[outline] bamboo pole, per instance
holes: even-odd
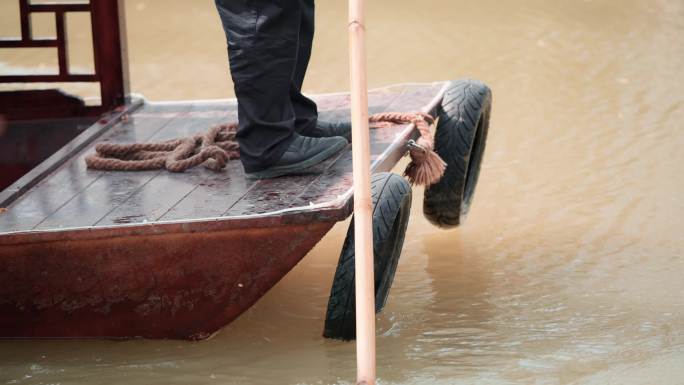
[[[364,0],[349,0],[349,24],[351,96],[352,126],[353,183],[354,189],[355,266],[356,324],[357,384],[375,385],[375,306],[374,283],[372,219],[370,176],[370,149],[369,140],[365,34]]]

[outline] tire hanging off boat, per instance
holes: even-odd
[[[484,84],[475,80],[458,80],[450,83],[444,95],[438,114],[438,122],[435,135],[435,151],[448,164],[444,175],[439,182],[426,188],[424,197],[423,208],[424,215],[431,223],[443,228],[451,228],[463,223],[471,204],[478,178],[488,131],[492,97],[490,89]]]
[[[371,185],[373,212],[373,239],[375,286],[375,304],[376,312],[381,311],[386,302],[401,252],[410,212],[412,194],[410,185],[405,179],[398,175],[390,173],[378,173],[371,176]],[[354,339],[356,334],[355,323],[355,281],[354,223],[352,218],[344,243],[335,275],[328,304],[323,337],[347,340]]]

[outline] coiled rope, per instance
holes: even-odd
[[[173,172],[181,172],[200,165],[215,171],[223,169],[229,160],[239,158],[239,148],[235,136],[237,129],[237,123],[214,125],[205,132],[197,135],[160,142],[123,144],[100,143],[95,146],[96,153],[87,156],[85,160],[88,168],[109,171],[134,171],[164,169]],[[417,142],[408,143],[411,160],[404,173],[412,184],[429,185],[436,183],[442,176],[446,167],[445,163],[434,151],[434,140],[429,127],[435,122],[432,116],[422,113],[403,113],[390,112],[371,115],[369,121],[371,128],[375,128],[411,123],[419,130],[420,136]]]

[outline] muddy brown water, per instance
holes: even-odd
[[[386,310],[378,316],[378,376],[382,384],[684,384],[684,70],[684,2],[678,0],[484,1],[425,0],[419,3],[378,0],[368,4],[369,81],[371,86],[472,77],[485,81],[493,88],[494,104],[490,134],[479,184],[468,222],[459,229],[445,231],[432,228],[421,215],[422,188],[415,189],[412,215],[403,254]],[[209,341],[6,341],[0,342],[0,384],[351,384],[355,374],[354,345],[320,338],[328,293],[347,224],[341,223],[292,271],[250,310]],[[221,28],[211,0],[126,0],[132,88],[152,100],[232,97]],[[346,90],[348,81],[345,1],[324,0],[317,3],[317,36],[305,88],[310,93]],[[0,71],[47,70],[53,62],[48,51],[31,50],[18,53],[0,49]],[[15,32],[14,1],[1,0],[0,35]],[[82,17],[72,21],[75,46],[88,42]],[[73,64],[75,69],[87,69],[88,51],[75,49]],[[86,96],[93,90],[81,85],[71,88]]]

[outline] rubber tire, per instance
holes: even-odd
[[[447,164],[446,172],[440,181],[425,190],[423,205],[424,216],[437,227],[448,228],[455,227],[464,222],[470,207],[479,175],[481,163],[485,147],[489,125],[492,97],[490,89],[484,84],[476,80],[467,80],[452,81],[445,93],[438,112],[438,121],[435,136],[435,150]]]
[[[409,218],[412,196],[410,184],[399,175],[388,173],[373,174],[371,179],[373,218],[373,239],[376,313],[381,311],[385,305],[397,267]],[[354,240],[354,222],[352,218],[344,243],[334,278],[328,304],[323,337],[346,340],[355,339],[355,263]]]

